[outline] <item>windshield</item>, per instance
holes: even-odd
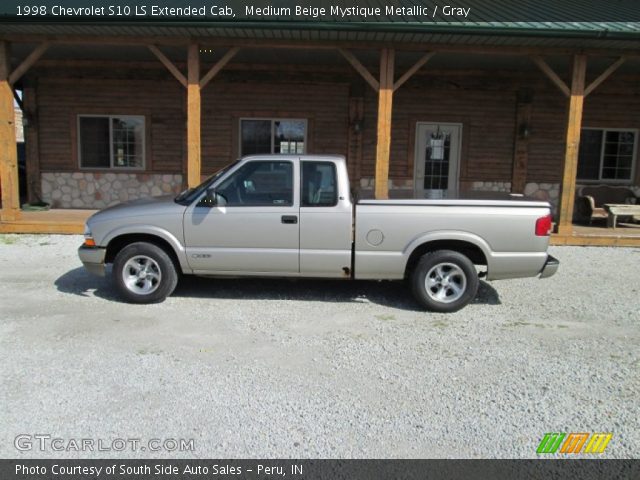
[[[173,199],[175,202],[183,205],[187,205],[193,202],[198,197],[218,178],[237,164],[239,160],[228,165],[209,177],[199,185],[193,188],[186,189]]]

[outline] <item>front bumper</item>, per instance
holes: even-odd
[[[90,247],[83,245],[78,249],[78,254],[85,268],[91,273],[100,276],[105,276],[105,264],[104,262],[106,253],[106,249],[101,247]]]
[[[540,273],[540,278],[546,278],[550,277],[556,273],[559,267],[559,260],[552,256],[548,255],[547,259]]]

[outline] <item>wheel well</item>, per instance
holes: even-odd
[[[150,234],[125,234],[116,237],[111,240],[107,246],[105,259],[105,263],[112,263],[119,252],[128,245],[138,242],[146,242],[157,246],[163,249],[169,256],[172,260],[178,272],[182,271],[180,263],[174,249],[167,241],[160,237]]]
[[[405,270],[405,277],[408,277],[420,258],[427,253],[438,250],[451,250],[462,254],[469,258],[475,265],[480,265],[487,266],[487,261],[484,252],[476,245],[472,243],[460,240],[435,240],[421,245],[414,249],[409,258]]]

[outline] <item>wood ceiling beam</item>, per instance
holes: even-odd
[[[18,80],[27,72],[30,67],[34,65],[37,61],[45,52],[49,47],[50,44],[47,42],[43,42],[38,45],[19,65],[19,66],[14,69],[9,76],[8,81],[12,86]]]
[[[293,73],[311,72],[349,74],[353,68],[349,65],[278,64],[233,62],[225,66],[225,70],[236,71],[267,71]],[[130,60],[126,61],[118,60],[89,60],[69,59],[65,60],[41,59],[37,63],[37,68],[62,68],[66,69],[73,68],[129,68],[162,69],[166,68],[156,60],[144,61]],[[415,73],[419,75],[432,76],[483,76],[487,74],[488,69],[472,69],[433,68],[420,72]],[[528,79],[530,74],[524,70],[517,70],[493,69],[489,71],[493,77]],[[633,79],[640,79],[640,74],[624,73],[622,78]],[[182,70],[186,69],[186,62],[173,62],[176,67]]]
[[[424,55],[395,82],[393,86],[394,91],[396,90],[407,81],[434,56],[437,52],[429,52]]]
[[[146,46],[158,59],[177,80],[183,85],[183,87],[187,88],[187,79],[183,73],[161,52],[157,46],[151,44]]]
[[[583,54],[591,56],[608,56],[625,55],[629,57],[640,57],[640,54],[637,49],[609,49],[589,48],[549,47],[504,46],[492,45],[460,44],[446,44],[422,42],[358,41],[349,40],[345,41],[327,41],[311,40],[305,41],[269,39],[258,40],[211,37],[197,40],[206,47],[229,47],[236,46],[248,48],[275,48],[328,50],[338,48],[345,49],[372,49],[393,48],[399,51],[434,51],[450,53],[491,54],[500,55],[566,55]]]
[[[376,92],[380,90],[380,84],[378,80],[376,80],[366,67],[350,52],[346,50],[342,49],[337,49],[345,58],[364,79]]]
[[[544,60],[541,56],[532,56],[531,58],[533,61],[540,69],[561,91],[566,97],[570,97],[570,89],[567,85],[556,73]]]
[[[584,96],[587,96],[601,84],[626,61],[626,57],[622,56],[610,66],[599,76],[588,85],[585,89]]]
[[[149,45],[184,46],[193,41],[207,48],[234,47],[257,48],[320,49],[328,50],[338,48],[349,49],[364,48],[373,49],[393,47],[397,50],[415,51],[436,50],[440,52],[509,55],[566,55],[583,54],[591,56],[615,56],[640,57],[638,49],[623,49],[515,46],[448,44],[437,44],[425,42],[388,42],[372,41],[364,43],[360,41],[314,40],[256,39],[215,37],[139,36],[83,35],[0,34],[0,39],[18,43],[32,43],[47,42],[51,44],[122,45],[133,45],[144,46]]]
[[[233,57],[237,54],[240,49],[241,48],[235,47],[227,51],[223,57],[214,65],[211,68],[202,78],[200,81],[200,88],[202,89],[218,74]]]

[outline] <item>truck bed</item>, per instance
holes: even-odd
[[[403,278],[408,257],[417,246],[429,242],[464,242],[479,248],[486,262],[488,279],[500,279],[533,276],[540,272],[546,260],[549,236],[534,236],[536,219],[549,214],[551,206],[546,202],[507,195],[504,200],[493,194],[493,198],[484,199],[478,198],[440,199],[360,200],[355,206],[355,277],[363,279],[386,278]]]

